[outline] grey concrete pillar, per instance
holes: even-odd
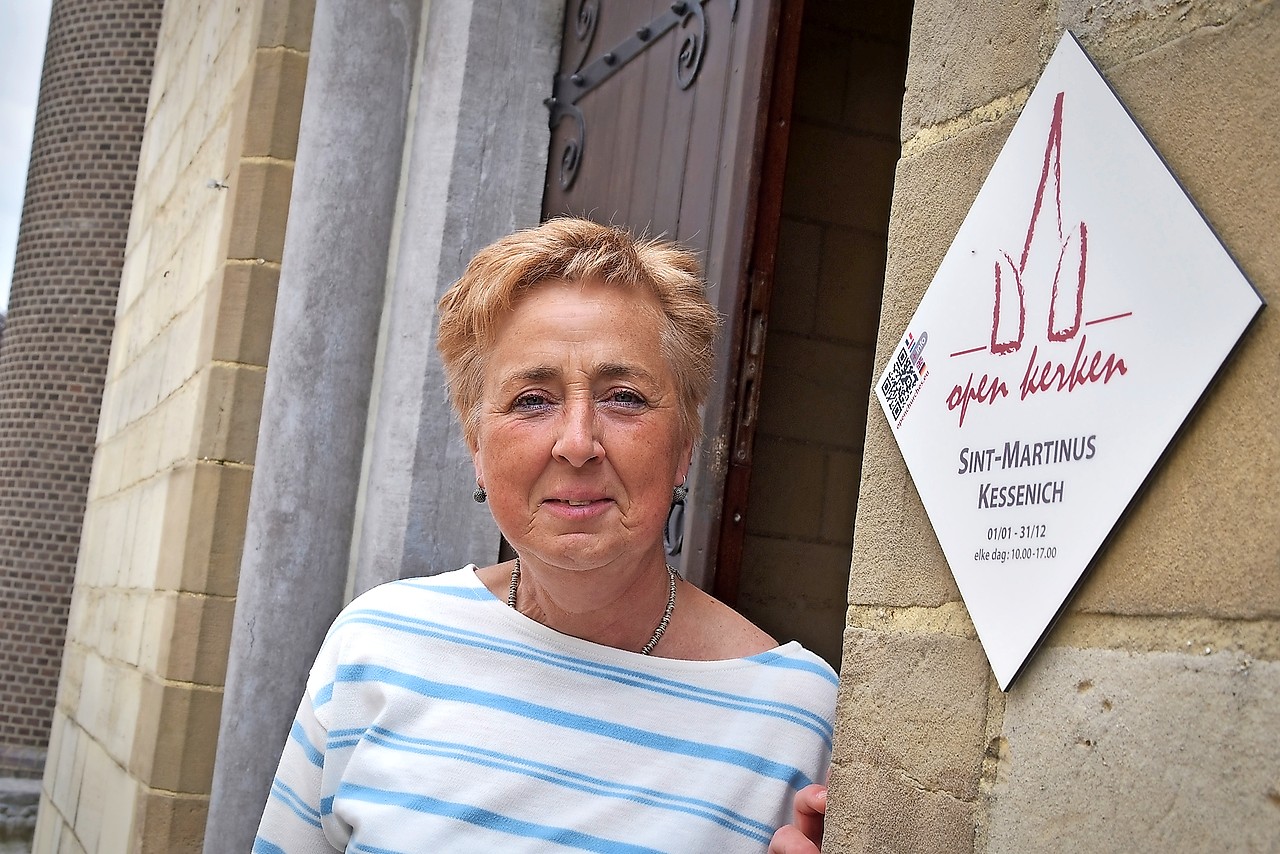
[[[470,562],[493,562],[500,539],[486,508],[471,501],[475,475],[444,387],[444,376],[434,348],[435,305],[440,295],[459,277],[472,254],[499,235],[539,222],[549,143],[548,112],[542,101],[549,96],[559,56],[563,1],[530,3],[525,0],[458,0],[430,4],[402,218],[371,437],[372,444],[355,567],[356,592],[393,578],[444,572]]]
[[[309,667],[329,625],[343,603],[370,394],[416,52],[421,0],[319,0],[316,10],[292,196],[260,430],[206,836],[207,852],[248,852]]]

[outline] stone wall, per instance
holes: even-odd
[[[165,4],[144,135],[74,592],[35,843],[35,851],[199,851],[203,835],[238,571],[310,37],[310,0],[217,1]]]
[[[1280,377],[1280,326],[1273,307],[1280,297],[1280,245],[1272,233],[1280,215],[1280,138],[1273,129],[1280,110],[1280,4],[1273,2],[1062,2],[1009,4],[920,0],[915,5],[876,368],[882,369],[1064,28],[1074,32],[1271,307],[1265,310],[1156,473],[1042,649],[1006,695],[996,686],[936,539],[879,406],[870,411],[855,539],[826,851],[1005,852],[1039,850],[1273,850],[1280,846],[1280,754],[1273,720],[1280,689],[1280,474],[1280,398],[1271,389]]]

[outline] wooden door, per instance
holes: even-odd
[[[572,214],[676,239],[702,254],[712,300],[726,321],[716,347],[715,382],[703,416],[704,437],[690,476],[679,563],[686,578],[731,602],[735,599],[760,366],[766,329],[773,247],[776,240],[794,60],[800,3],[777,0],[706,0],[674,3],[645,0],[568,0],[560,70],[549,106],[553,128],[543,215]]]

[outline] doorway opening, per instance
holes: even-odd
[[[736,607],[778,640],[794,638],[839,668],[863,448],[884,274],[893,177],[900,150],[900,125],[912,10],[912,0],[853,5],[843,0],[806,0],[801,25],[776,264],[774,272]]]

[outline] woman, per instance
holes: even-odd
[[[693,255],[669,243],[633,240],[622,230],[563,218],[504,238],[479,253],[440,304],[438,345],[476,471],[475,500],[485,502],[517,558],[505,563],[387,584],[355,599],[335,622],[315,663],[262,820],[255,851],[503,851],[698,852],[764,851],[802,789],[800,828],[782,829],[775,852],[816,837],[807,807],[827,771],[836,679],[828,666],[794,642],[781,646],[737,613],[683,580],[665,562],[662,531],[675,493],[683,488],[698,430],[697,410],[708,392],[716,315],[704,295]]]

